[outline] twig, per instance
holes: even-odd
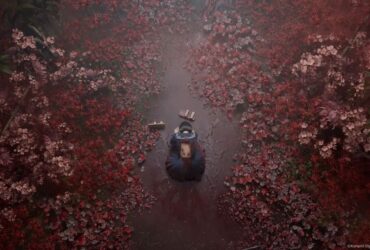
[[[363,157],[369,160],[370,160],[370,155],[368,155],[368,154],[364,152],[361,152],[357,154],[354,156],[359,157]]]
[[[250,247],[247,248],[242,249],[244,250],[255,250],[260,249],[260,246],[258,245]]]
[[[10,125],[10,124],[19,111],[21,105],[28,94],[31,88],[31,86],[28,86],[28,87],[25,93],[21,99],[21,100],[18,106],[13,110],[11,115],[9,119],[4,127],[1,132],[0,137],[4,135],[3,134],[7,129]]]
[[[346,54],[350,47],[353,41],[356,37],[358,32],[363,28],[363,26],[368,24],[368,19],[369,21],[370,14],[368,15],[367,15],[363,23],[357,27],[356,32],[355,30],[354,36],[349,43],[349,45],[344,48],[341,54],[343,57]]]

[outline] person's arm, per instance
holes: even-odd
[[[198,133],[194,131],[195,137],[194,139],[197,140],[198,138]]]
[[[180,142],[176,135],[177,134],[173,134],[170,140],[170,144],[169,148],[170,154],[174,154],[178,157],[180,157]]]
[[[176,148],[178,145],[178,139],[176,138],[176,134],[172,134],[170,141],[170,149]]]

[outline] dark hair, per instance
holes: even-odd
[[[180,132],[187,131],[192,131],[192,126],[189,122],[185,121],[183,121],[179,126],[179,130]]]

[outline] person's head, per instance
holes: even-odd
[[[187,121],[183,121],[179,126],[179,132],[181,133],[188,132],[188,133],[192,132],[193,128],[192,130],[192,125],[188,122]]]

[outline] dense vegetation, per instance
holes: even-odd
[[[264,248],[275,249],[328,249],[345,248],[349,242],[369,242],[369,203],[368,199],[369,191],[370,122],[369,56],[368,19],[369,3],[354,1],[303,1],[237,1],[238,11],[231,10],[216,12],[204,26],[208,38],[201,47],[194,50],[194,58],[190,65],[195,75],[193,87],[212,104],[225,110],[231,116],[236,113],[241,113],[240,124],[243,129],[244,148],[238,157],[239,163],[234,169],[234,174],[227,182],[230,192],[224,195],[219,206],[228,210],[230,215],[245,226],[246,241],[251,245],[258,243]]]
[[[144,191],[133,169],[144,161],[146,153],[154,146],[158,134],[148,132],[137,109],[142,99],[160,92],[160,66],[159,33],[164,30],[181,33],[187,31],[193,11],[189,2],[170,0],[164,1],[32,0],[0,1],[1,28],[0,33],[0,245],[1,249],[75,249],[85,247],[95,249],[120,249],[128,247],[132,229],[127,223],[127,214],[150,206],[154,199]],[[369,220],[370,110],[370,63],[369,22],[370,4],[366,1],[345,0],[335,1],[304,0],[268,1],[246,0],[215,8],[209,12],[203,22],[204,42],[189,56],[188,67],[194,77],[190,87],[212,105],[224,110],[231,119],[240,119],[243,147],[237,155],[233,173],[226,181],[228,192],[219,198],[219,207],[244,227],[244,245],[258,245],[264,249],[338,249],[350,244],[369,244]]]

